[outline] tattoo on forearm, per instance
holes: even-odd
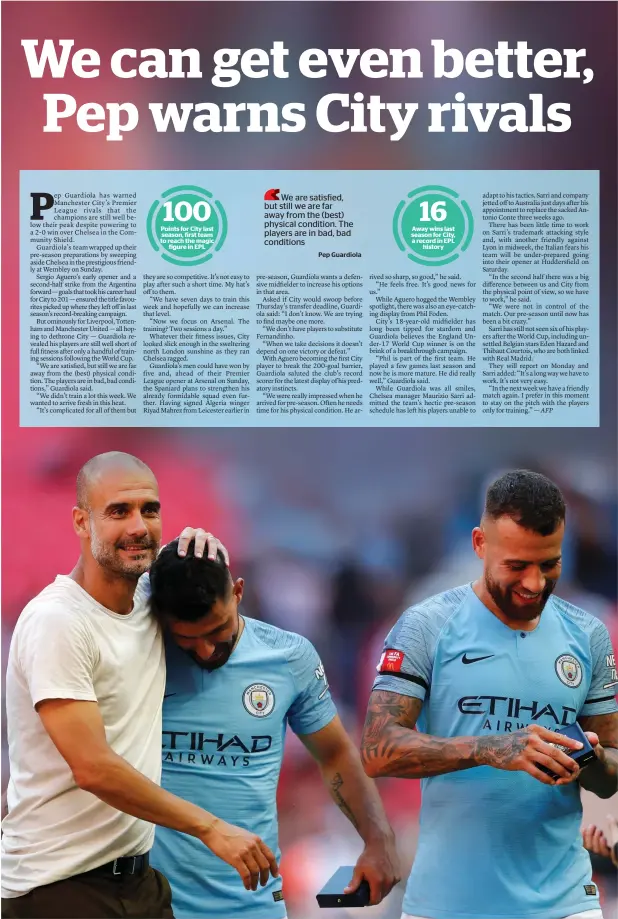
[[[342,795],[340,790],[344,783],[344,781],[340,773],[336,773],[330,783],[333,798],[342,812],[350,821],[358,831],[358,823],[352,811]]]
[[[493,735],[475,738],[475,758],[482,758],[485,763],[496,768],[505,768],[524,751],[527,745],[527,737],[523,731],[518,731],[510,735],[499,736]]]
[[[370,699],[361,747],[362,758],[368,772],[373,775],[412,778],[422,778],[470,768],[482,763],[503,769],[521,754],[526,746],[526,737],[523,731],[501,737],[492,736],[461,738],[441,738],[419,733],[413,730],[422,707],[422,700],[382,691],[374,691]]]
[[[422,701],[414,697],[403,696],[390,692],[374,691],[370,698],[361,746],[362,759],[368,772],[374,775],[415,778],[443,772],[443,757],[444,739],[427,736],[420,737],[413,729],[422,707]]]

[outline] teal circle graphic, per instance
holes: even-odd
[[[393,216],[393,232],[396,244],[412,260],[420,264],[431,266],[445,265],[457,259],[461,253],[466,251],[472,239],[474,224],[472,213],[468,204],[452,189],[442,186],[423,186],[412,191],[398,205]]]
[[[176,265],[189,266],[202,264],[211,258],[223,246],[227,233],[227,218],[221,202],[215,200],[213,193],[199,186],[182,185],[168,189],[152,205],[148,213],[147,224],[148,238],[153,249],[161,254],[162,258]]]

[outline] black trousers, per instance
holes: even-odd
[[[104,876],[79,875],[34,889],[24,896],[2,899],[2,919],[115,919],[119,917],[130,917],[134,919],[174,919],[171,904],[171,888],[164,875],[150,867],[142,875]]]

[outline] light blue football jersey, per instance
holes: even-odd
[[[171,641],[167,645],[167,679],[163,711],[162,787],[200,806],[228,822],[248,829],[260,836],[279,858],[276,794],[288,722],[296,734],[311,734],[323,728],[335,717],[336,711],[317,652],[306,638],[244,616],[245,626],[237,645],[226,664],[211,672],[202,669]],[[150,861],[169,878],[173,894],[173,910],[177,919],[212,917],[219,919],[278,919],[286,914],[281,878],[273,879],[256,891],[246,891],[236,870],[217,858],[197,838],[158,826]]]
[[[387,637],[374,688],[423,699],[418,730],[439,737],[500,735],[536,723],[551,729],[572,724],[580,716],[616,712],[614,656],[607,630],[599,620],[562,600],[551,596],[536,628],[531,632],[511,630],[489,611],[468,585],[441,594],[405,611]],[[404,897],[404,913],[435,919],[560,919],[570,914],[600,907],[596,889],[592,881],[590,859],[580,840],[582,811],[578,783],[552,788],[523,772],[510,772],[484,766],[423,779],[419,845]]]

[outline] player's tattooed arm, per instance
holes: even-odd
[[[475,738],[461,738],[445,739],[415,732],[414,728],[422,707],[422,702],[419,698],[400,695],[392,692],[377,690],[371,693],[361,744],[361,754],[366,772],[372,777],[387,776],[406,778],[420,778],[459,770],[479,765],[473,758]]]
[[[609,798],[618,791],[618,713],[611,713],[591,716],[583,716],[578,719],[582,729],[586,732],[592,732],[598,739],[598,743],[594,743],[595,738],[589,736],[598,759],[585,767],[581,772],[578,779],[581,786],[602,798]]]
[[[337,715],[327,726],[312,734],[298,736],[318,763],[325,783],[334,801],[342,812],[357,830],[365,841],[374,836],[384,837],[392,832],[386,818],[378,792],[373,783],[369,782],[363,770],[358,751],[345,730]]]
[[[359,827],[357,819],[344,798],[341,790],[344,782],[340,772],[337,772],[330,781],[331,794],[336,804],[342,812],[353,825],[358,832]]]
[[[573,759],[549,744],[560,742],[574,744],[575,742],[535,725],[512,734],[443,738],[414,731],[422,706],[422,700],[376,689],[371,695],[361,745],[361,753],[365,770],[371,777],[388,776],[406,778],[422,778],[454,772],[482,765],[512,771],[526,771],[545,784],[565,784],[575,778],[578,770]],[[537,768],[539,763],[549,767],[559,777],[558,782]]]
[[[302,741],[317,761],[324,780],[335,803],[355,828],[365,845],[356,865],[348,891],[356,890],[363,879],[368,881],[371,893],[370,904],[375,905],[384,898],[401,877],[393,832],[388,822],[376,785],[368,778],[363,769],[358,750],[345,730],[337,715],[328,725],[313,734],[300,735]]]

